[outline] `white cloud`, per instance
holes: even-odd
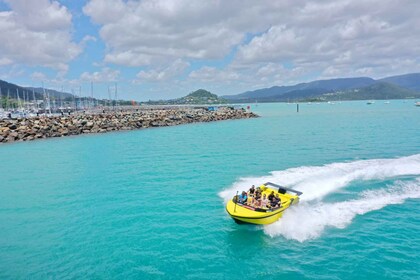
[[[214,67],[205,66],[201,68],[190,73],[189,76],[190,79],[202,82],[229,82],[240,79],[240,75],[236,72],[230,69],[222,70],[220,70]]]
[[[146,0],[140,1],[106,0],[90,0],[83,9],[84,13],[100,26],[100,36],[107,46],[104,62],[134,67],[154,65],[152,70],[143,70],[136,76],[143,81],[158,81],[166,79],[168,73],[164,66],[179,59],[183,61],[203,61],[203,67],[190,73],[189,80],[208,82],[216,81],[230,82],[240,77],[258,85],[304,80],[304,77],[332,77],[370,74],[379,77],[384,75],[419,71],[420,35],[415,27],[420,25],[420,19],[417,14],[420,9],[420,1],[373,0],[359,1],[344,0],[340,1],[331,0],[321,1],[302,0],[270,1],[233,0],[229,1]],[[234,60],[223,69],[207,66],[205,62],[223,60],[233,52]],[[279,68],[274,72],[263,75],[264,71],[273,71],[274,64]]]
[[[134,82],[155,82],[166,81],[183,73],[190,64],[180,59],[179,59],[175,61],[170,65],[165,68],[158,70],[154,69],[147,71],[141,71],[137,74],[137,78],[139,78]]]
[[[269,12],[272,5],[264,6],[271,1],[262,1],[258,4],[254,1],[193,1],[183,0],[179,1],[157,0],[132,1],[90,0],[83,9],[84,13],[101,26],[100,35],[108,47],[108,52],[105,57],[106,62],[130,66],[140,66],[171,61],[178,58],[187,59],[220,59],[230,52],[232,48],[243,41],[247,32],[256,32],[269,26],[269,20],[274,18],[274,12]],[[261,20],[261,15],[265,16]]]
[[[3,38],[7,38],[7,40],[2,40],[0,47],[0,61],[7,61],[24,65],[40,65],[56,69],[61,72],[65,72],[69,69],[67,63],[76,57],[82,51],[80,46],[72,41],[71,35],[72,23],[72,16],[67,9],[56,1],[42,0],[24,1],[26,0],[6,0],[12,10],[0,12],[0,32]]]
[[[120,70],[114,70],[107,67],[105,67],[99,71],[91,73],[87,72],[82,73],[80,78],[82,81],[101,82],[114,82],[118,80],[120,74]]]
[[[119,79],[121,73],[106,66],[110,64],[139,68],[134,82],[157,92],[177,90],[173,87],[177,84],[184,89],[212,86],[220,93],[245,90],[252,88],[295,83],[309,79],[371,75],[375,78],[395,74],[420,71],[420,32],[417,27],[420,23],[420,1],[406,0],[367,0],[363,1],[345,0],[284,0],[280,1],[264,0],[214,0],[191,1],[185,0],[88,0],[82,10],[99,29],[99,35],[85,37],[77,44],[72,38],[73,28],[84,28],[85,20],[73,26],[72,21],[81,20],[75,11],[75,19],[67,8],[57,0],[4,0],[11,10],[0,12],[0,32],[5,39],[0,44],[0,70],[5,71],[15,66],[20,70],[24,65],[50,67],[58,70],[57,81],[66,81],[65,74],[71,61],[77,57],[88,42],[99,40],[98,44],[93,44],[96,52],[93,56],[87,55],[81,58],[82,63],[90,63],[102,70],[85,72],[79,77],[84,81],[111,81]],[[92,63],[103,52],[103,61]],[[195,70],[183,76],[192,64]],[[88,25],[88,31],[95,29]],[[78,35],[86,35],[82,30]],[[101,49],[103,42],[106,49]],[[34,78],[40,75],[33,73]]]
[[[238,52],[238,59],[244,62],[263,62],[278,61],[282,59],[289,58],[291,54],[297,54],[303,47],[304,39],[301,35],[300,37],[295,30],[288,28],[284,25],[272,26],[268,31],[259,36],[254,37],[248,44],[241,46]]]
[[[371,0],[369,1],[325,1],[321,3],[310,1],[301,2],[301,9],[293,11],[264,32],[254,37],[247,43],[240,46],[236,55],[234,63],[235,67],[251,67],[256,64],[267,63],[286,63],[322,74],[321,77],[335,77],[369,75],[376,77],[401,73],[419,71],[420,33],[414,26],[420,26],[420,18],[416,15],[420,8],[420,2],[416,1]],[[417,61],[417,66],[411,60]]]
[[[3,66],[12,64],[14,62],[10,59],[5,57],[1,57],[0,60],[0,66]]]
[[[31,74],[31,79],[35,81],[44,81],[48,78],[47,77],[44,73],[39,72],[35,72]]]

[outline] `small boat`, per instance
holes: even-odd
[[[301,192],[272,183],[268,182],[260,186],[261,191],[261,195],[265,195],[267,196],[273,192],[280,197],[281,203],[279,207],[271,208],[263,207],[265,208],[256,208],[245,203],[240,203],[237,195],[232,198],[226,205],[226,210],[236,223],[245,223],[265,225],[266,224],[270,224],[278,220],[283,214],[283,212],[291,206],[297,204],[299,201],[299,196],[303,193]]]
[[[376,103],[373,101],[369,101],[365,104],[370,105]]]
[[[420,102],[416,102],[415,105],[415,106],[419,106],[420,108]]]

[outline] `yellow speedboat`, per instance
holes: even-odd
[[[300,196],[302,192],[268,182],[260,186],[261,194],[268,197],[273,191],[276,196],[278,194],[281,201],[280,206],[271,208],[267,207],[257,208],[255,206],[245,203],[241,203],[238,195],[234,196],[226,205],[226,210],[233,219],[238,223],[265,224],[270,224],[278,220],[282,216],[284,211],[292,205],[297,204]]]

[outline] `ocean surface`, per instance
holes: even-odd
[[[103,134],[0,145],[0,279],[304,279],[420,279],[420,108],[414,106],[413,101],[392,101],[387,105],[381,100],[371,105],[361,102],[346,102],[331,104],[301,104],[299,114],[294,104],[252,104],[251,109],[263,117],[257,119],[237,120]],[[236,225],[224,210],[225,203],[235,192],[268,181],[284,185],[303,191],[301,203],[287,211],[281,220],[269,226]]]

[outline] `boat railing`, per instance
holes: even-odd
[[[276,184],[269,182],[268,182],[263,185],[268,186],[272,186],[278,188],[278,192],[283,194],[287,191],[294,193],[298,196],[299,196],[303,193],[302,192],[289,188]],[[282,191],[284,192],[281,192]]]

